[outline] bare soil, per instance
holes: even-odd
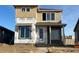
[[[4,44],[0,44],[0,53],[78,53],[79,52],[79,48],[69,47],[37,47],[33,45],[10,45]]]

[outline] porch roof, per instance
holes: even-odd
[[[39,26],[48,26],[59,27],[63,27],[64,26],[65,28],[66,24],[58,23],[46,22],[37,22],[36,25]]]
[[[19,23],[15,25],[18,26],[27,26],[25,25],[31,26],[33,24],[29,23]]]
[[[47,26],[60,27],[65,27],[67,25],[65,24],[60,23],[48,22],[38,22],[37,21],[36,26]],[[16,26],[27,26],[25,25],[31,26],[33,24],[29,23],[18,23],[20,24],[16,24]]]

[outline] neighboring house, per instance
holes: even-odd
[[[1,26],[0,27],[0,43],[10,44],[14,44],[14,32],[8,29]]]
[[[65,40],[64,35],[65,37],[64,32],[64,28],[66,24],[62,24],[61,20],[61,16],[62,10],[56,9],[46,9],[40,8],[36,5],[15,5],[14,8],[15,6],[16,14],[16,26],[15,35],[15,39],[14,43],[16,44],[17,43],[30,43],[39,44],[43,43],[44,44],[51,44],[49,45],[56,43],[54,44],[58,44],[58,46],[61,42],[64,43],[64,38]]]
[[[79,45],[79,18],[77,22],[77,23],[74,29],[75,35],[75,44],[76,46]]]
[[[70,46],[74,46],[75,42],[75,36],[70,36],[72,35],[69,36],[65,36],[65,45]]]

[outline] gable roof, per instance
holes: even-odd
[[[14,31],[12,31],[2,26],[0,26],[1,31],[2,30],[9,31],[14,33]]]
[[[75,26],[74,31],[76,31],[77,27],[78,25],[79,27],[78,23],[79,25],[79,18]]]

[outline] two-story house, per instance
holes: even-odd
[[[42,44],[40,43],[47,44],[51,44],[55,43],[58,44],[58,42],[63,42],[64,44],[64,28],[66,24],[62,24],[61,20],[61,16],[62,10],[56,9],[46,9],[40,8],[36,5],[15,5],[14,8],[15,6],[16,14],[16,23],[15,38],[14,42],[15,44],[18,43],[27,43]]]

